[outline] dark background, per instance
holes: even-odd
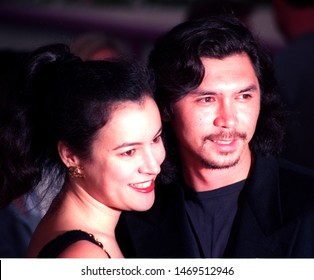
[[[94,32],[99,32],[107,36],[120,40],[135,55],[139,57],[145,57],[155,39],[161,34],[185,19],[188,7],[192,4],[193,0],[118,0],[112,1],[102,0],[1,0],[0,5],[0,49],[11,49],[21,51],[30,50],[47,43],[62,42],[70,44],[76,37],[83,33]],[[250,26],[258,36],[276,48],[280,48],[284,43],[273,20],[271,1],[254,1],[255,7],[250,16]]]

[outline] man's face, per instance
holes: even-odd
[[[247,54],[236,54],[228,56],[223,59],[203,58],[201,59],[205,69],[205,75],[203,80],[199,87],[189,93],[183,98],[176,102],[173,106],[174,117],[172,123],[178,143],[183,162],[197,166],[200,165],[205,168],[218,169],[229,168],[247,160],[250,156],[249,143],[253,136],[260,110],[260,87],[252,64]]]

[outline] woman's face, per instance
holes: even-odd
[[[154,182],[157,175],[160,171],[160,166],[165,157],[165,151],[161,137],[162,126],[159,111],[155,102],[151,97],[146,96],[141,103],[131,102],[124,102],[113,107],[111,115],[107,123],[99,132],[92,146],[91,156],[90,160],[80,163],[84,170],[84,187],[87,192],[97,200],[113,209],[143,211],[148,209],[152,206],[155,197],[154,192]]]

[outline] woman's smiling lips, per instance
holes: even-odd
[[[128,186],[139,192],[144,193],[148,193],[154,190],[155,184],[154,180],[150,180],[145,182],[133,184],[128,184]]]

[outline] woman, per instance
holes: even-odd
[[[118,258],[123,257],[115,238],[115,227],[122,210],[143,211],[149,209],[154,201],[154,182],[165,156],[165,152],[161,137],[162,126],[158,109],[152,97],[152,80],[146,69],[129,62],[90,61],[84,62],[69,52],[68,46],[60,44],[42,47],[32,53],[28,66],[26,84],[22,102],[12,114],[6,114],[2,120],[1,135],[3,142],[1,153],[4,177],[1,197],[6,197],[0,202],[4,205],[17,196],[30,190],[35,185],[39,187],[43,185],[60,189],[49,209],[34,232],[28,251],[28,257],[56,257],[73,258],[77,257],[92,258]]]

